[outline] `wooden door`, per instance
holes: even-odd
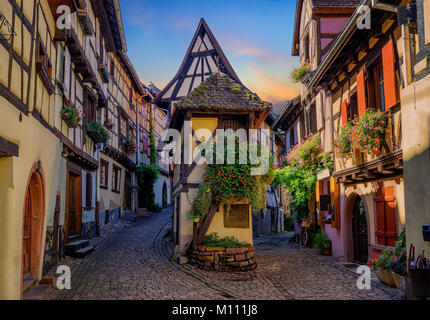
[[[25,195],[25,202],[23,218],[22,269],[23,275],[30,274],[35,276],[39,276],[42,241],[42,236],[44,221],[44,186],[42,177],[40,173],[36,171],[32,173]]]
[[[82,227],[81,214],[82,205],[81,200],[81,177],[69,171],[67,184],[66,207],[66,214],[67,212],[66,221],[66,241],[68,244],[70,236],[80,236]]]
[[[31,246],[32,226],[32,222],[31,201],[31,197],[30,192],[27,192],[25,200],[24,223],[23,246],[23,274],[31,273]]]
[[[162,197],[162,207],[165,208],[167,207],[167,188],[165,183],[163,184]]]
[[[367,215],[365,209],[364,204],[361,198],[357,197],[354,204],[353,211],[352,219],[353,229],[352,227],[353,233],[354,259],[356,261],[364,263],[368,262],[368,238]]]

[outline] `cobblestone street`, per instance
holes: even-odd
[[[72,267],[72,289],[61,291],[56,289],[51,292],[49,299],[216,299],[380,299],[397,299],[397,292],[372,281],[372,290],[358,290],[356,286],[357,275],[341,266],[321,259],[314,255],[308,250],[299,249],[295,243],[290,243],[287,235],[263,237],[255,241],[258,266],[256,272],[229,274],[204,271],[187,264],[182,266],[168,261],[174,246],[165,235],[170,228],[171,218],[169,209],[161,213],[142,218],[135,225],[123,228],[113,233],[100,244],[93,253],[83,260],[69,258],[63,263]]]

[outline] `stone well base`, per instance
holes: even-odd
[[[242,272],[256,269],[256,263],[255,252],[252,246],[248,244],[248,247],[242,248],[232,248],[210,247],[201,246],[191,253],[190,259],[190,263],[195,265],[202,269],[226,272]]]

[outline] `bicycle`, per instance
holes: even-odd
[[[302,247],[306,247],[308,246],[309,238],[309,229],[312,223],[312,221],[310,220],[303,220],[302,222],[302,226],[300,235],[299,239],[299,243]]]

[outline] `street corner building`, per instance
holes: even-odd
[[[413,244],[428,253],[429,243],[423,240],[422,226],[429,223],[430,215],[428,211],[429,183],[427,178],[429,170],[428,158],[429,146],[428,111],[425,107],[429,82],[429,61],[428,40],[430,31],[426,25],[430,11],[427,1],[418,1],[410,6],[410,1],[386,1],[387,6],[372,5],[371,1],[346,0],[337,2],[320,0],[298,0],[297,5],[292,54],[299,57],[302,65],[308,66],[309,70],[300,80],[301,95],[287,103],[274,124],[274,128],[285,131],[286,152],[313,135],[320,135],[322,150],[333,158],[333,169],[318,173],[315,196],[315,205],[312,209],[313,221],[332,241],[332,254],[340,261],[353,261],[366,263],[371,256],[393,246],[402,229],[406,227],[407,244]],[[346,144],[338,145],[345,136],[357,140],[354,148]],[[380,119],[367,131],[362,122],[366,119]],[[408,9],[410,18],[417,12],[417,20],[408,20]],[[370,24],[367,28],[358,28],[366,22]],[[380,130],[377,136],[373,136],[372,130]],[[370,13],[362,16],[366,7]]]
[[[132,221],[139,205],[134,173],[136,166],[149,162],[148,142],[150,133],[150,119],[158,108],[154,104],[155,92],[142,84],[128,57],[118,0],[94,1],[57,0],[17,1],[0,2],[2,25],[0,32],[0,105],[0,210],[2,218],[0,224],[0,299],[21,299],[36,285],[41,299],[50,288],[42,278],[51,266],[67,255],[81,258],[93,250],[89,240],[107,231],[110,226],[122,220]],[[58,16],[57,9],[61,4],[69,7],[71,14],[70,25],[61,30],[56,23]],[[158,131],[162,130],[166,123],[160,122]]]
[[[211,136],[198,138],[202,141],[210,141],[215,138],[216,129],[246,129],[259,129],[271,111],[271,105],[262,101],[244,86],[232,68],[206,22],[202,18],[182,64],[177,74],[157,97],[159,104],[165,105],[171,112],[170,127],[176,129],[181,132],[181,145],[176,146],[177,152],[180,148],[184,155],[184,139],[187,139],[184,123],[190,122],[194,133],[203,128],[211,131]],[[194,222],[188,220],[187,213],[190,209],[192,204],[189,199],[194,199],[205,172],[205,165],[200,165],[195,161],[190,164],[185,164],[182,160],[181,164],[175,164],[173,180],[173,232],[178,252],[185,255],[188,249],[195,249],[200,246],[206,234],[218,233],[220,237],[235,237],[239,240],[252,246],[253,242],[253,233],[251,213],[251,207],[249,203],[233,203],[230,214],[226,213],[224,203],[219,205],[212,203],[208,213],[202,221]],[[193,149],[198,145],[193,141]]]

